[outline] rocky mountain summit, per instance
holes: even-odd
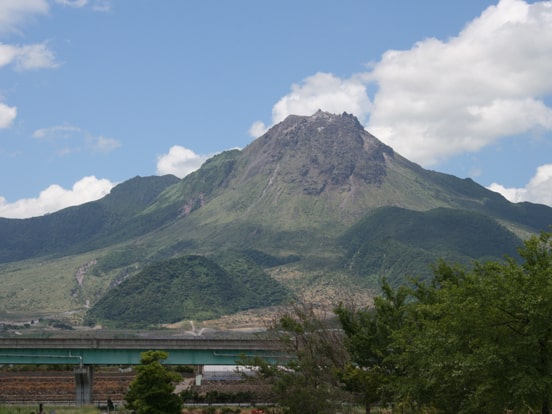
[[[263,170],[270,170],[271,175],[280,175],[283,182],[289,185],[297,185],[304,194],[318,196],[325,192],[337,191],[351,191],[357,183],[380,186],[386,174],[386,158],[394,158],[394,151],[364,130],[356,118],[350,114],[335,115],[320,111],[309,117],[291,116],[273,128],[245,149],[243,154],[249,161],[244,176],[258,175]]]

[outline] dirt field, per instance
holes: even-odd
[[[60,403],[71,403],[75,401],[76,393],[75,377],[72,371],[0,371],[0,403],[32,403],[37,402]],[[120,372],[116,368],[96,370],[94,373],[93,392],[93,400],[99,404],[105,404],[108,397],[115,401],[122,401],[134,374],[132,373]]]

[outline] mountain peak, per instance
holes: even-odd
[[[335,120],[343,116],[350,116],[355,117],[352,115],[348,114],[345,112],[341,115],[336,114],[320,110],[319,108],[314,114],[309,117],[312,119],[322,119]]]
[[[286,126],[298,124],[318,124],[322,123],[327,124],[336,124],[342,126],[349,124],[352,127],[363,130],[363,127],[355,116],[346,112],[339,114],[335,114],[318,109],[315,113],[309,116],[294,115],[290,115],[284,119],[281,123],[274,126],[275,127],[282,126]]]
[[[262,171],[272,173],[278,170],[278,176],[286,182],[300,184],[305,194],[318,195],[329,189],[344,186],[348,187],[359,183],[381,185],[386,174],[385,157],[394,157],[394,151],[366,131],[355,116],[347,113],[337,115],[319,110],[311,116],[290,115],[282,122],[274,126],[265,134],[256,140],[243,151],[249,162],[246,175],[250,177]]]

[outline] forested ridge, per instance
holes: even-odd
[[[236,253],[218,257],[216,261],[203,256],[189,255],[150,264],[136,275],[115,287],[90,310],[88,317],[88,323],[100,322],[115,325],[141,327],[179,321],[188,318],[192,315],[197,320],[213,318],[254,307],[267,306],[280,304],[293,296],[287,289],[271,278],[258,266],[247,258]]]

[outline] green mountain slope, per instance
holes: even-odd
[[[361,277],[377,279],[385,277],[396,284],[404,281],[404,275],[419,277],[429,276],[431,272],[431,265],[436,263],[439,259],[469,265],[478,260],[502,260],[504,256],[517,257],[517,249],[521,244],[521,239],[489,217],[478,213],[462,210],[440,208],[422,212],[413,211],[394,207],[383,207],[374,211],[349,229],[340,239],[340,243],[347,250],[344,257],[346,266]]]
[[[175,216],[173,211],[165,211],[160,209],[153,214],[144,214],[144,210],[165,188],[178,182],[177,178],[173,176],[161,177],[136,177],[113,188],[109,195],[100,200],[69,208],[44,216],[20,220],[0,218],[0,263],[47,255],[69,255],[104,246],[136,236],[155,229]]]
[[[292,296],[288,291],[247,259],[240,257],[220,259],[227,267],[223,267],[214,261],[202,256],[186,256],[149,265],[133,277],[124,281],[96,303],[88,314],[91,320],[138,326],[175,322],[185,319],[204,319],[213,318],[247,309],[281,304]]]

